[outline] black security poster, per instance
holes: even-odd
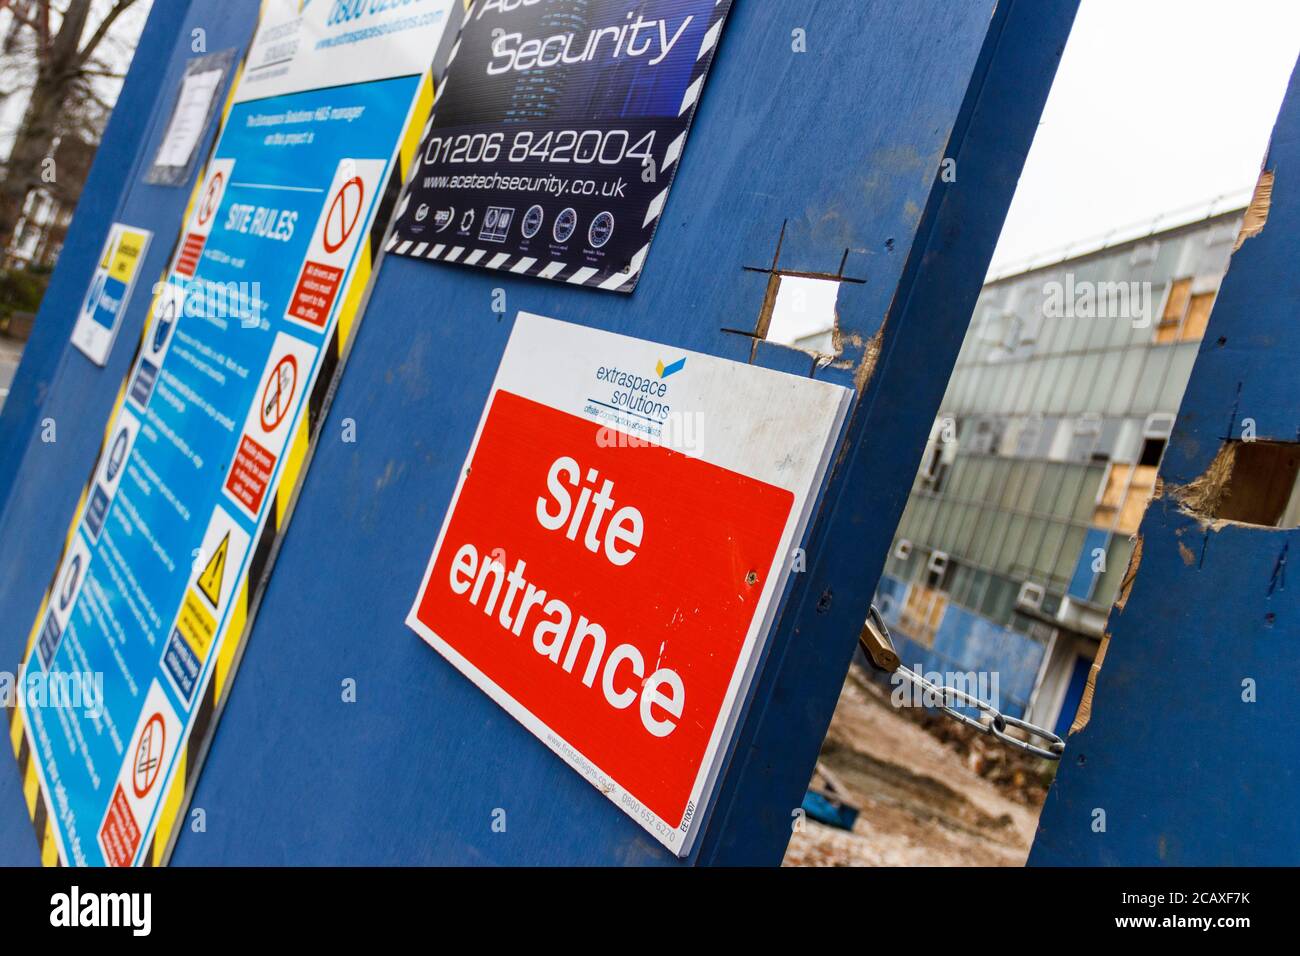
[[[678,166],[731,0],[475,0],[439,85],[430,127],[423,142],[387,249],[399,254],[624,292],[635,289]]]

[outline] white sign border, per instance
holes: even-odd
[[[741,714],[738,702],[746,699],[791,570],[794,543],[803,540],[813,505],[821,489],[850,404],[850,389],[808,379],[808,383],[841,393],[832,419],[827,425],[822,454],[805,489],[790,489],[795,496],[774,560],[780,559],[780,573],[768,577],[740,651],[687,804],[690,817],[682,830],[664,821],[491,679],[418,618],[419,605],[427,589],[489,413],[500,386],[506,358],[503,354],[437,537],[413,603],[405,623],[502,708],[676,856],[688,856],[712,803],[722,766]],[[526,323],[549,323],[597,336],[630,339],[644,346],[661,344],[519,311],[510,338],[512,342]],[[699,362],[730,363],[726,358],[682,349],[671,349],[673,354],[682,354]],[[785,377],[785,373],[754,366],[741,366],[759,374]],[[636,813],[628,802],[641,809]]]

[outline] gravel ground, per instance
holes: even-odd
[[[861,811],[852,832],[826,826],[810,819],[792,837],[784,862],[788,866],[1019,866],[1025,863],[1039,813],[1036,790],[995,785],[971,769],[987,764],[986,753],[968,748],[969,742],[946,743],[924,728],[920,720],[892,708],[885,689],[866,679],[854,667],[846,681],[821,754],[821,764],[833,773]]]

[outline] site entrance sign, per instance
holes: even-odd
[[[408,624],[482,689],[671,850],[684,855],[706,808],[712,778],[729,740],[731,724],[789,573],[801,566],[794,553],[848,402],[847,388],[526,314],[519,315]]]

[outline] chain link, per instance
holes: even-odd
[[[1003,714],[993,705],[955,687],[936,685],[911,669],[900,664],[893,673],[901,676],[942,702],[941,709],[948,716],[983,734],[992,736],[1007,746],[1050,760],[1059,761],[1065,746],[1064,740],[1053,732],[1020,719]],[[869,614],[884,637],[892,645],[888,628],[878,609],[872,604]],[[1012,727],[1021,730],[1031,738],[1046,741],[1046,747],[1041,747],[1006,732]],[[957,711],[954,705],[975,708],[979,713],[979,718]]]

